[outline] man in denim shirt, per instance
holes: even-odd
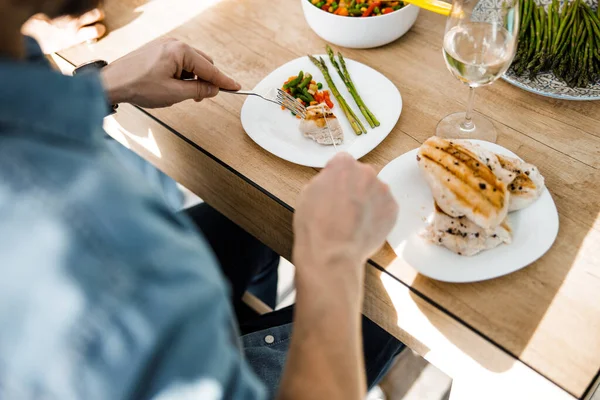
[[[149,181],[137,156],[114,149],[102,131],[102,120],[109,110],[108,104],[130,102],[145,107],[164,107],[190,98],[197,101],[217,95],[219,88],[235,90],[240,86],[220,72],[205,53],[173,40],[155,41],[103,69],[101,73],[70,77],[60,75],[47,67],[34,44],[29,55],[19,27],[36,12],[52,16],[81,13],[97,5],[95,1],[0,0],[0,263],[0,399],[259,399],[271,397],[307,399],[359,399],[380,376],[402,345],[360,314],[365,260],[380,247],[396,218],[397,206],[371,167],[357,163],[347,154],[338,155],[301,193],[294,219],[297,302],[295,307],[258,317],[243,309],[240,299],[245,290],[259,283],[259,294],[273,303],[272,276],[278,256],[206,205],[178,215],[162,198],[165,180]],[[183,70],[190,71],[198,78],[194,81],[177,80]]]

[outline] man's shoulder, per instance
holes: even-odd
[[[5,135],[0,126],[0,214],[19,216],[15,224],[23,225],[22,221],[51,220],[60,225],[64,233],[71,235],[71,240],[89,254],[104,258],[109,254],[127,261],[133,270],[136,265],[168,261],[160,253],[189,251],[200,257],[193,263],[214,263],[212,256],[191,224],[182,216],[173,213],[156,191],[145,182],[143,176],[130,168],[126,168],[102,142],[95,146],[85,141],[79,142],[35,135],[31,132],[19,132]],[[14,231],[14,227],[4,222],[0,227],[1,232]],[[98,132],[100,138],[104,133]]]

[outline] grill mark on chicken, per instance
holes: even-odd
[[[446,163],[442,162],[443,158],[435,157],[425,153],[428,149],[424,149],[421,156],[445,169],[449,173],[454,176],[458,182],[465,184],[471,191],[492,205],[499,208],[503,208],[505,199],[503,191],[504,188],[502,183],[498,181],[493,173],[491,173],[493,178],[492,182],[485,180],[486,184],[490,185],[490,190],[483,189],[479,186],[483,183],[472,177],[478,178],[480,177],[460,169],[460,163],[458,169],[454,163]],[[465,189],[464,186],[459,186],[455,184],[456,182],[450,181],[448,187],[460,202],[468,206],[472,205],[463,194]],[[475,212],[482,211],[477,205],[474,209]],[[487,167],[483,168],[488,171]]]
[[[472,171],[474,176],[481,178],[489,185],[493,188],[500,189],[501,184],[495,174],[485,165],[479,161],[477,156],[468,150],[457,146],[450,142],[446,147],[441,149],[444,150],[453,157],[466,165]]]
[[[498,177],[493,170],[488,169],[488,165],[492,165],[495,169],[504,171],[493,153],[480,152],[469,147],[470,143],[464,145],[436,137],[430,137],[420,148],[418,154],[420,158],[418,162],[431,189],[435,200],[448,216],[458,218],[462,216],[468,218],[475,224],[484,229],[492,229],[496,227],[505,219],[510,203],[510,194],[507,189],[507,183]],[[451,225],[453,221],[447,222]]]

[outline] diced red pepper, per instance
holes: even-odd
[[[393,8],[387,7],[388,8],[384,8],[382,11],[383,14],[388,14],[394,11]]]
[[[335,106],[334,105],[331,100],[330,97],[329,91],[325,91],[323,92],[324,100],[325,102],[330,109],[331,109]]]
[[[367,9],[363,12],[362,17],[366,17],[370,16],[373,12],[375,7],[379,7],[381,3],[379,2],[372,2]]]
[[[321,8],[322,10],[327,11],[329,10],[330,6],[328,4],[324,4]]]

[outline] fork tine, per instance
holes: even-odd
[[[295,98],[291,95],[289,93],[282,91],[284,90],[279,89],[284,98],[288,99],[288,100],[297,105],[297,107],[305,111],[306,111],[306,107]]]
[[[291,101],[288,99],[279,98],[280,103],[286,107],[302,113],[305,113],[305,109],[302,105],[302,104],[295,100]]]
[[[277,103],[286,108],[294,113],[299,115],[304,118],[306,114],[305,113],[305,109],[301,108],[301,104],[296,101],[292,102],[286,99],[278,98]]]
[[[306,113],[306,107],[302,104],[295,98],[286,92],[280,89],[277,89],[277,95],[278,101],[280,101],[285,108],[291,109],[291,111],[301,114],[302,117],[304,117]]]
[[[285,103],[281,103],[281,105],[293,113],[298,115],[303,118],[307,117],[305,111],[292,105],[287,102],[283,102]]]

